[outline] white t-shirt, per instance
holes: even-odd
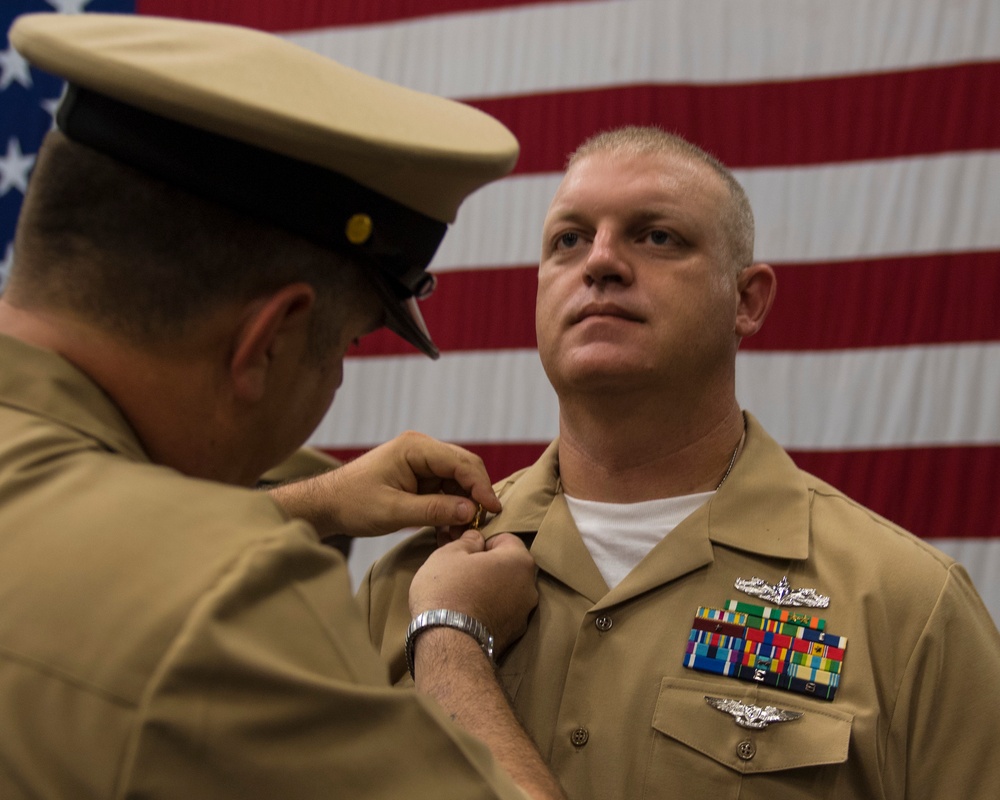
[[[565,496],[572,517],[593,559],[609,588],[613,589],[646,555],[653,547],[673,530],[679,523],[707,501],[715,492],[709,492],[631,503],[609,503],[586,500]]]

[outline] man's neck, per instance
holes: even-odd
[[[566,493],[577,498],[611,502],[634,502],[714,490],[724,478],[742,443],[744,420],[734,396],[724,401],[691,405],[688,413],[667,402],[659,402],[646,409],[620,405],[616,408],[597,402],[561,402],[559,458],[561,482]]]
[[[37,347],[57,353],[89,377],[116,405],[128,421],[150,459],[188,475],[231,483],[248,483],[235,469],[238,459],[219,456],[227,451],[227,441],[232,438],[225,414],[216,413],[220,382],[213,372],[207,353],[212,343],[208,340],[188,343],[178,341],[158,350],[131,345],[125,337],[112,334],[73,315],[40,309],[25,309],[0,299],[0,331]]]

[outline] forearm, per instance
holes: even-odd
[[[416,642],[414,658],[416,688],[435,699],[454,721],[486,744],[497,761],[533,800],[565,800],[564,794],[533,743],[520,725],[496,677],[494,669],[476,641],[463,632],[445,628],[434,628],[421,633]]]
[[[280,485],[266,490],[272,499],[288,517],[300,519],[308,522],[323,539],[343,531],[337,530],[337,517],[335,511],[337,499],[333,492],[333,483],[332,476],[328,477],[324,476],[325,483],[321,484],[315,479],[298,481]]]

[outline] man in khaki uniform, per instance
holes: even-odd
[[[526,633],[506,654],[499,671],[520,717],[572,798],[885,798],[995,798],[1000,781],[1000,636],[960,565],[801,470],[735,399],[734,366],[739,341],[760,329],[775,296],[775,272],[752,259],[753,221],[746,195],[725,167],[687,142],[654,129],[627,128],[596,137],[575,153],[545,219],[536,318],[540,358],[560,399],[560,437],[535,464],[496,485],[504,510],[484,527],[487,536],[509,530],[527,539],[539,567],[539,604]],[[400,654],[410,577],[434,548],[433,538],[422,533],[375,564],[359,594],[375,640],[397,680],[405,675]]]
[[[512,715],[488,658],[522,631],[536,599],[533,559],[514,537],[487,542],[474,530],[440,550],[413,581],[412,610],[431,615],[413,645],[419,692],[391,689],[351,596],[344,561],[297,512],[316,493],[325,494],[322,533],[373,534],[416,522],[448,526],[471,522],[477,505],[500,510],[481,462],[462,450],[410,433],[312,482],[268,494],[252,488],[262,474],[299,446],[325,412],[341,380],[343,355],[351,341],[386,323],[428,354],[436,354],[413,301],[433,283],[425,267],[464,196],[511,168],[518,148],[508,130],[474,109],[375,81],[271,36],[238,28],[135,17],[38,15],[18,20],[11,41],[33,64],[69,79],[70,88],[37,163],[18,228],[14,269],[0,307],[0,794],[4,798],[557,798],[563,795]]]

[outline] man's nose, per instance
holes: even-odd
[[[588,253],[584,271],[585,281],[589,284],[614,282],[626,284],[631,284],[633,277],[632,267],[628,259],[623,242],[611,232],[603,229],[597,232]]]

